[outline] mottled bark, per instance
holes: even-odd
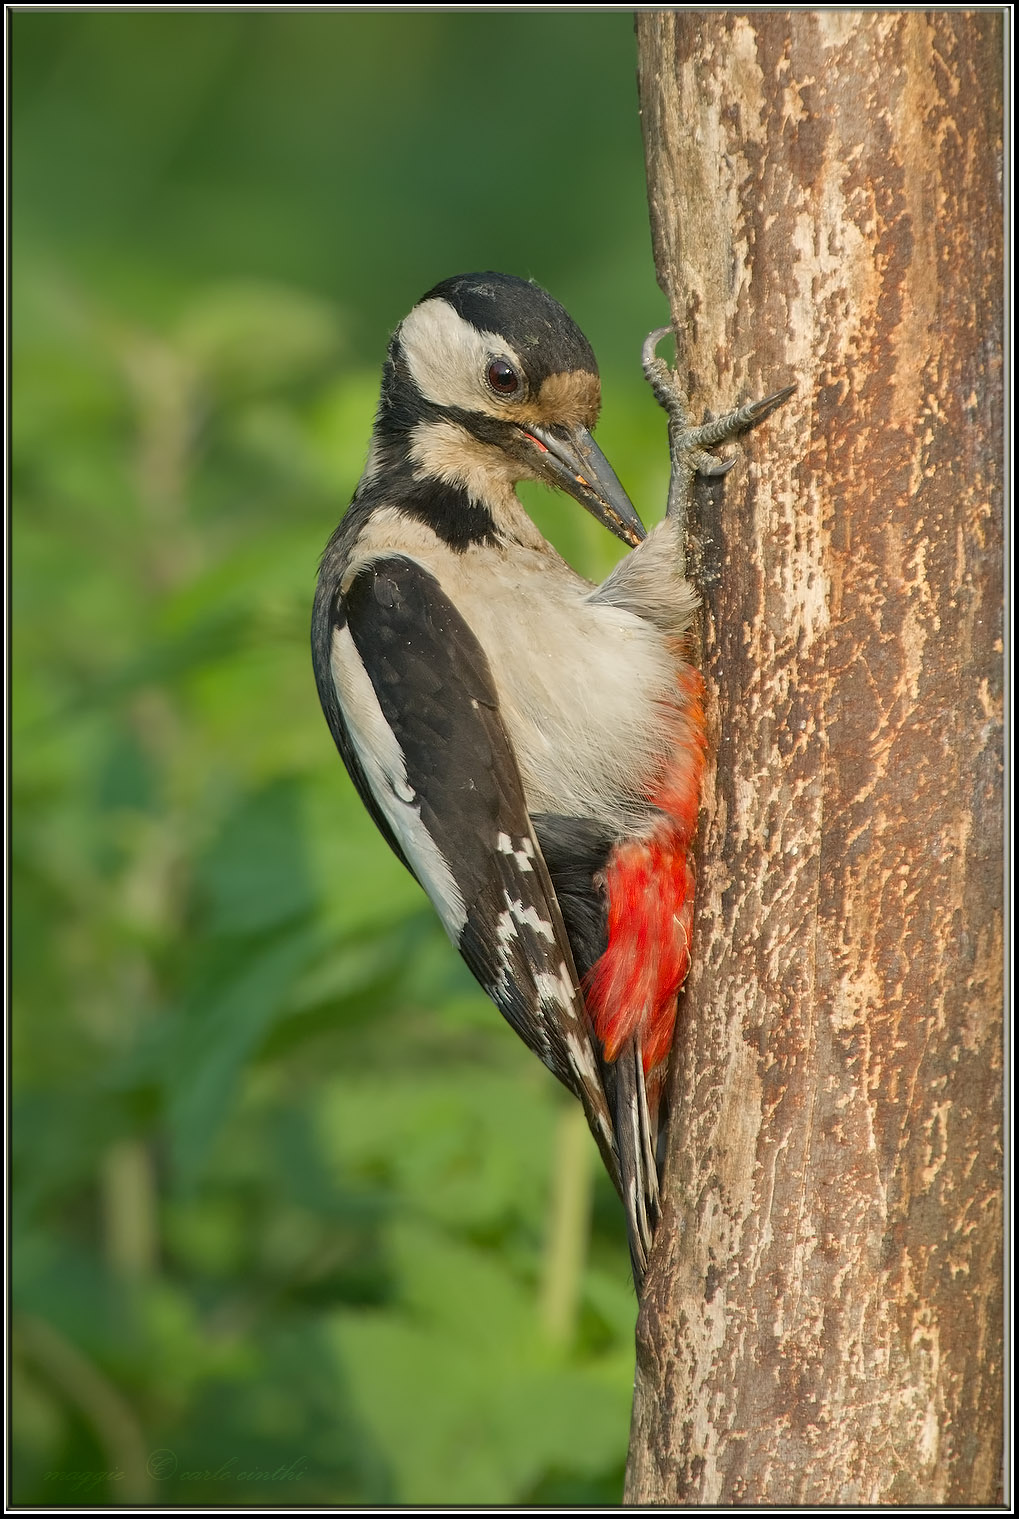
[[[639,14],[640,82],[656,260],[676,324],[696,417],[796,381],[798,394],[745,443],[747,462],[700,496],[705,655],[715,767],[704,803],[695,957],[676,1042],[665,1212],[639,1320],[637,1385],[626,1499],[639,1503],[990,1503],[999,1496],[1002,1440],[1002,467],[1002,20],[995,12],[872,12],[648,12]]]

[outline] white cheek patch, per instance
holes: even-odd
[[[400,346],[414,382],[425,398],[437,405],[498,414],[498,409],[485,385],[485,375],[492,356],[504,356],[520,369],[520,359],[499,335],[479,330],[461,318],[447,301],[436,297],[419,304],[405,319],[399,329]]]
[[[407,774],[402,750],[382,711],[374,689],[347,627],[334,630],[331,654],[331,670],[350,737],[369,786],[415,874],[433,904],[448,935],[456,944],[468,917],[463,898],[447,862],[421,821],[419,801]]]

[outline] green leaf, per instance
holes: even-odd
[[[218,986],[202,995],[196,994],[186,1011],[173,1065],[168,1072],[170,1133],[176,1174],[181,1186],[192,1185],[224,1115],[241,1067],[286,1002],[291,985],[310,960],[318,944],[318,929],[303,927],[259,948],[241,940],[236,960]]]
[[[182,349],[193,358],[215,392],[230,400],[274,389],[314,373],[336,354],[339,342],[339,325],[335,308],[303,291],[264,281],[239,281],[207,287],[190,303],[179,324],[177,338]]]
[[[391,1465],[399,1503],[477,1506],[514,1503],[550,1468],[597,1474],[623,1461],[628,1437],[630,1389],[617,1361],[608,1361],[597,1373],[558,1365],[541,1344],[533,1296],[514,1281],[505,1264],[474,1249],[454,1246],[424,1229],[397,1229],[397,1253],[413,1268],[404,1275],[412,1290],[404,1312],[335,1316],[331,1333],[348,1375],[354,1407]]]
[[[234,935],[261,932],[313,912],[316,900],[315,886],[306,861],[300,786],[291,778],[281,777],[253,795],[243,798],[207,851],[195,874],[195,884],[205,933]]]

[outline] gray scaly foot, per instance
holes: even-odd
[[[705,451],[751,430],[791,396],[796,387],[790,385],[763,399],[745,404],[696,427],[689,419],[689,402],[676,374],[656,353],[657,345],[672,329],[664,327],[651,332],[643,345],[642,364],[645,375],[659,403],[668,414],[671,469],[667,515],[679,518],[680,530],[684,532],[692,497],[694,479],[699,475],[715,479],[724,476],[736,462],[735,457],[720,459]]]

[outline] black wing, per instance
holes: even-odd
[[[320,702],[330,730],[344,764],[369,814],[401,862],[414,873],[368,782],[344,718],[332,670],[332,652],[334,633],[345,624],[345,612],[340,591],[340,580],[346,556],[343,550],[344,523],[331,540],[323,557],[314,606],[311,633],[312,660]]]
[[[408,556],[390,555],[369,560],[356,574],[342,595],[320,588],[320,604],[330,609],[328,648],[320,625],[314,651],[320,691],[334,737],[355,783],[382,832],[433,900],[447,929],[478,981],[524,1041],[581,1101],[611,1177],[619,1189],[619,1165],[597,1047],[583,1002],[563,917],[528,812],[519,773],[500,714],[492,673],[479,643],[434,576]]]

